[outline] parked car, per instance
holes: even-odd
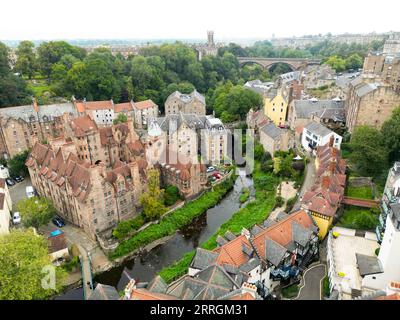
[[[207,168],[207,173],[213,172],[215,169],[213,166],[211,166]]]
[[[13,219],[12,220],[14,225],[21,223],[21,217],[19,212],[14,212],[13,217]]]
[[[58,217],[54,217],[52,220],[53,224],[60,228],[63,228],[61,227],[65,226],[65,222],[62,218],[57,216]]]
[[[31,186],[27,186],[26,189],[26,194],[28,198],[31,198],[35,196],[35,189]]]
[[[8,186],[12,186],[16,184],[15,183],[11,178],[7,178],[6,181],[6,182]]]
[[[216,172],[211,175],[217,179],[220,179],[222,176],[220,173]]]
[[[16,176],[12,178],[14,179],[12,180],[14,180],[19,183],[20,182],[21,182],[25,179],[21,176]]]

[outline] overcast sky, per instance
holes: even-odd
[[[83,39],[106,38],[153,39],[185,39],[206,38],[206,30],[214,30],[216,40],[240,38],[270,38],[274,33],[276,37],[287,36],[297,36],[330,32],[334,34],[345,33],[361,33],[395,31],[400,31],[400,22],[399,18],[400,0],[279,0],[127,0],[0,0],[0,40],[45,39]]]

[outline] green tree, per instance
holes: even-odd
[[[387,166],[387,150],[384,145],[383,137],[380,131],[374,128],[367,126],[360,126],[355,129],[351,139],[350,146],[351,150],[350,159],[352,163],[356,165],[362,174],[374,176],[380,173]]]
[[[18,46],[16,53],[17,53],[17,62],[16,60],[15,70],[19,72],[23,75],[27,75],[30,80],[37,69],[37,61],[36,56],[34,52],[34,48],[35,46],[33,42],[29,41],[21,41]]]
[[[165,188],[164,197],[164,203],[166,206],[170,206],[174,204],[180,199],[180,195],[179,190],[176,186],[172,185],[170,185]]]
[[[127,116],[123,113],[119,113],[116,119],[113,120],[113,124],[115,125],[121,123],[126,123],[128,120]]]
[[[39,226],[47,224],[50,220],[56,213],[56,211],[52,203],[49,199],[42,197],[41,198],[35,197],[27,198],[18,202],[17,209],[20,213],[23,224],[27,227],[31,227],[39,228]]]
[[[356,52],[345,59],[346,68],[349,69],[358,69],[362,67],[363,65],[363,58],[359,55]]]
[[[9,171],[11,176],[20,176],[18,175],[27,176],[28,174],[28,170],[25,164],[26,161],[29,154],[29,150],[26,150],[16,155],[12,158],[9,160],[8,165]]]
[[[160,189],[160,176],[159,171],[155,169],[148,170],[148,191],[142,195],[141,199],[141,204],[143,207],[143,214],[146,220],[153,220],[158,218],[163,215],[167,211],[163,203],[163,195],[164,193],[162,189]]]
[[[55,285],[55,289],[44,289],[42,285],[42,280],[47,275],[43,268],[51,265],[48,250],[48,245],[45,238],[36,234],[31,230],[15,230],[9,234],[0,236],[0,300],[24,300],[45,299],[60,291],[64,283],[66,275],[62,268],[55,268],[56,272]]]
[[[328,58],[325,63],[329,65],[337,72],[344,71],[346,68],[346,61],[338,56],[336,55]]]
[[[39,69],[42,74],[47,77],[51,77],[52,69],[53,65],[59,62],[63,56],[68,54],[72,55],[80,60],[84,58],[86,54],[84,49],[72,45],[64,41],[52,41],[41,43],[37,50],[38,56],[38,63]]]
[[[6,107],[24,104],[27,104],[31,102],[31,97],[29,96],[33,93],[27,88],[26,82],[22,78],[17,76],[13,74],[10,67],[9,54],[9,50],[7,46],[0,42],[0,107]]]
[[[382,126],[381,131],[383,136],[383,140],[389,153],[388,156],[390,163],[400,160],[400,106],[393,111],[391,118],[385,121]]]

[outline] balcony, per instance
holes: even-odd
[[[384,231],[385,228],[386,222],[386,215],[382,213],[383,214],[379,215],[379,219],[380,225]]]

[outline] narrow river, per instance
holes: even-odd
[[[244,171],[240,171],[233,189],[219,204],[212,208],[202,215],[194,220],[191,224],[180,230],[166,243],[156,247],[152,250],[133,259],[125,261],[121,266],[114,268],[95,277],[94,282],[110,285],[116,287],[118,291],[123,290],[128,282],[130,277],[143,281],[149,281],[163,268],[171,264],[182,257],[186,253],[196,248],[200,244],[210,238],[225,221],[229,220],[232,215],[240,209],[240,205],[239,198],[243,187],[249,187],[253,195],[253,183],[251,178],[245,176]],[[83,299],[83,290],[81,288],[71,290],[60,296],[55,299]]]

